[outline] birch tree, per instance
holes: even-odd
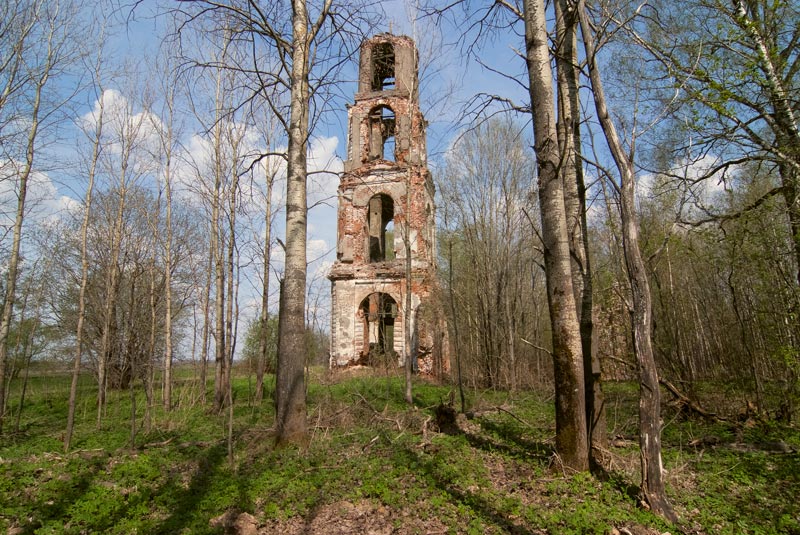
[[[153,126],[158,138],[158,160],[160,164],[160,174],[164,184],[165,204],[165,233],[163,246],[164,252],[164,280],[165,302],[164,335],[165,344],[163,390],[163,407],[168,412],[172,407],[173,359],[174,343],[173,339],[172,276],[174,270],[173,245],[173,188],[175,157],[178,142],[175,128],[177,119],[176,113],[178,80],[171,74],[174,72],[173,57],[167,56],[165,65],[159,69],[158,92],[162,95],[160,115],[152,114]]]
[[[442,17],[460,7],[469,22],[464,26],[456,16],[453,22],[462,32],[459,38],[471,56],[475,56],[487,70],[525,89],[528,102],[522,103],[509,95],[480,93],[470,99],[467,109],[479,120],[497,113],[510,112],[530,114],[533,124],[541,224],[548,301],[551,318],[554,372],[556,385],[556,404],[557,450],[566,466],[579,470],[588,469],[587,425],[591,424],[599,441],[602,436],[600,412],[602,401],[599,385],[599,366],[592,362],[591,337],[591,284],[585,236],[585,207],[581,197],[586,192],[582,185],[577,75],[576,24],[570,6],[563,2],[556,5],[555,74],[551,66],[551,56],[545,4],[533,1],[511,2],[504,1],[473,9],[469,2],[459,1],[442,8],[433,4],[425,10],[429,14]],[[506,33],[517,24],[524,24],[524,50],[517,55],[526,62],[526,81],[481,61],[480,45],[486,37]],[[586,407],[587,396],[591,396],[591,403]],[[558,93],[558,101],[553,87],[555,83]]]
[[[5,375],[8,337],[14,313],[17,280],[20,272],[21,251],[29,181],[37,166],[42,133],[54,125],[58,111],[65,103],[65,96],[52,93],[49,88],[62,81],[68,89],[70,82],[66,81],[68,69],[80,55],[79,35],[83,31],[79,25],[78,4],[67,0],[59,1],[19,0],[3,4],[0,29],[0,174],[3,180],[13,181],[17,200],[10,232],[11,242],[5,279],[5,291],[0,302],[0,434],[5,412]]]
[[[757,208],[772,197],[782,197],[793,240],[796,280],[800,286],[800,128],[798,124],[798,64],[800,57],[797,27],[800,11],[796,2],[702,0],[665,5],[657,2],[640,10],[647,15],[646,22],[621,26],[645,52],[645,57],[655,59],[659,67],[652,76],[668,79],[678,92],[669,128],[678,128],[691,134],[691,142],[678,144],[675,158],[679,163],[711,161],[705,173],[686,181],[690,187],[701,181],[714,180],[733,181],[745,162],[756,162],[772,170],[780,180],[749,204],[734,212],[721,212],[711,207],[704,207],[706,214],[686,218],[693,223],[725,222],[739,213]]]
[[[224,67],[247,75],[253,82],[254,92],[239,103],[241,107],[255,99],[262,99],[274,112],[286,135],[287,149],[283,155],[287,164],[285,260],[279,311],[279,343],[276,395],[276,439],[278,443],[303,443],[307,435],[304,373],[306,264],[307,209],[306,188],[309,136],[319,115],[329,104],[331,82],[337,75],[345,59],[356,51],[363,26],[375,12],[360,2],[343,3],[333,10],[333,0],[324,0],[318,4],[300,0],[291,0],[290,9],[282,10],[255,0],[238,2],[200,2],[201,10],[181,13],[192,22],[207,13],[238,25],[237,42],[243,43],[251,53],[248,62],[228,63]],[[276,87],[283,96],[288,95],[287,108],[271,98]]]
[[[102,97],[104,87],[99,83],[98,88],[98,105],[95,111],[90,129],[85,134],[91,141],[91,155],[88,162],[86,191],[83,206],[83,215],[80,230],[80,285],[78,293],[77,314],[75,337],[75,351],[69,397],[67,422],[63,443],[65,452],[69,452],[74,426],[74,421],[77,399],[77,390],[81,367],[84,339],[84,325],[86,314],[86,293],[89,275],[88,240],[88,233],[95,182],[102,141],[105,105],[105,101]]]

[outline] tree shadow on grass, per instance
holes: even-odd
[[[83,464],[79,477],[63,481],[45,491],[33,509],[38,515],[37,520],[23,527],[23,533],[33,533],[45,523],[57,522],[71,532],[101,533],[125,525],[147,533],[179,533],[188,527],[192,533],[215,532],[208,524],[209,514],[204,509],[204,501],[214,492],[219,492],[218,479],[226,479],[221,469],[225,466],[226,454],[225,443],[219,443],[203,450],[196,456],[193,448],[183,452],[177,466],[185,465],[184,460],[192,460],[195,467],[186,485],[181,481],[185,479],[179,471],[163,474],[164,482],[159,486],[150,486],[147,474],[137,475],[134,468],[128,474],[130,483],[120,485],[125,476],[112,473],[115,463],[122,469],[133,458],[101,456],[91,458],[89,463]],[[237,499],[223,495],[220,509],[224,509]],[[169,517],[159,523],[158,514],[168,510]],[[246,503],[240,491],[238,498],[242,504]]]
[[[170,475],[168,481],[159,489],[154,491],[154,495],[170,497],[171,515],[156,528],[155,533],[180,533],[183,529],[195,524],[202,513],[200,503],[212,492],[215,481],[220,475],[226,460],[227,449],[225,442],[221,442],[204,450],[197,460],[197,464],[187,486],[181,485],[179,481],[175,475]],[[214,531],[207,524],[208,520],[203,516],[204,526],[210,532]],[[224,510],[228,504],[220,504],[220,510]],[[240,488],[240,499],[242,493]]]
[[[70,478],[58,478],[34,487],[38,498],[31,505],[26,521],[19,526],[22,534],[33,534],[37,529],[50,522],[61,522],[68,517],[70,509],[87,495],[96,477],[103,469],[107,460],[107,455],[89,457],[85,463],[80,463],[80,470],[76,477]]]
[[[466,438],[473,447],[489,452],[497,451],[513,457],[529,460],[535,460],[547,463],[553,456],[554,450],[552,445],[542,441],[529,440],[522,437],[518,429],[511,426],[499,424],[482,418],[479,422],[481,429],[485,434],[465,433]],[[497,436],[500,440],[494,440],[491,435]]]
[[[513,519],[480,493],[461,488],[449,478],[448,474],[452,471],[451,462],[446,463],[438,457],[430,456],[410,448],[404,448],[404,455],[408,460],[410,464],[419,468],[424,480],[449,496],[451,502],[465,506],[478,518],[489,525],[499,528],[502,532],[517,535],[535,535],[530,530]]]

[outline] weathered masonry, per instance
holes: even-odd
[[[446,353],[446,333],[441,316],[429,303],[434,285],[435,234],[433,181],[427,168],[425,140],[426,123],[419,109],[416,47],[410,37],[379,34],[361,45],[358,90],[348,112],[348,150],[338,192],[338,225],[337,258],[329,274],[332,288],[331,366],[401,364],[410,356],[422,372],[442,375],[450,369]],[[410,270],[410,303],[407,294],[407,274]],[[406,325],[406,306],[411,310],[410,325]],[[410,344],[406,340],[407,332],[412,334]]]

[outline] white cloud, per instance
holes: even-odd
[[[307,240],[306,248],[307,256],[307,261],[310,262],[318,261],[330,252],[330,247],[324,239],[312,238]]]
[[[714,211],[714,206],[724,203],[724,195],[728,189],[728,181],[736,178],[742,171],[741,166],[731,166],[723,170],[717,169],[721,160],[711,155],[705,155],[700,158],[692,160],[685,158],[677,162],[671,172],[680,178],[682,187],[685,191],[685,195],[688,201],[684,207],[688,215],[699,210],[705,213],[709,209]]]
[[[336,153],[339,141],[337,137],[319,137],[312,140],[308,156],[308,168],[309,172],[308,191],[310,203],[328,200],[336,196],[339,184],[339,175],[343,169],[343,163]]]
[[[60,195],[50,176],[46,173],[33,171],[28,178],[25,206],[25,215],[27,222],[40,223],[50,219],[61,217],[66,212],[80,209],[81,203],[65,195]],[[14,222],[18,200],[19,181],[18,174],[22,169],[22,165],[14,161],[0,161],[0,206],[5,207],[0,213],[0,227],[10,227]]]
[[[135,111],[137,104],[115,89],[106,89],[94,104],[92,110],[81,116],[78,122],[85,132],[92,136],[96,130],[102,113],[102,137],[104,145],[104,150],[119,154],[122,150],[124,142],[157,153],[159,145],[159,133],[164,127],[163,123],[158,116],[145,110]]]

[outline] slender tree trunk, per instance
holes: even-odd
[[[459,318],[456,312],[453,271],[453,238],[451,235],[448,240],[448,260],[449,266],[448,273],[449,301],[453,324],[453,348],[455,353],[457,377],[461,408],[461,412],[465,413],[465,397],[463,385],[462,364],[462,360],[460,350],[460,342],[458,326],[458,322]],[[447,223],[447,212],[445,208],[445,228],[448,228]]]
[[[214,259],[215,281],[215,326],[214,330],[215,344],[215,375],[213,409],[214,413],[219,413],[223,408],[225,401],[225,370],[226,350],[225,327],[225,263],[223,257],[223,242],[221,228],[222,183],[223,179],[221,112],[218,108],[214,129],[215,157],[214,169],[215,177],[214,190],[212,194],[211,235],[211,249]],[[218,74],[216,102],[219,109],[222,99],[221,74]]]
[[[215,413],[223,409],[225,392],[224,381],[224,368],[226,355],[225,324],[225,264],[222,257],[222,250],[220,226],[220,211],[221,171],[216,175],[212,204],[212,226],[211,247],[214,258],[215,282],[215,326],[214,330],[215,344],[215,379],[213,409]]]
[[[134,451],[135,447],[137,430],[137,405],[135,383],[139,370],[138,362],[139,358],[138,344],[129,338],[127,344],[126,352],[129,356],[130,376],[128,387],[130,402],[130,449]],[[123,323],[128,323],[123,328],[126,333],[133,333],[133,328],[134,320],[138,303],[136,288],[138,276],[141,274],[137,267],[131,276],[131,282],[129,306],[127,321],[123,320]],[[151,283],[149,295],[151,306],[151,319],[150,332],[151,340],[154,341],[155,325],[155,314],[152,305],[154,301],[154,291]],[[154,270],[152,264],[150,267],[151,275]]]
[[[554,113],[553,78],[549,55],[547,25],[543,0],[524,0],[526,54],[531,102],[533,110],[534,148],[537,158],[540,206],[548,300],[552,327],[553,353],[556,395],[556,449],[565,468],[584,472],[589,468],[583,362],[580,332],[572,283],[568,235],[564,199],[563,184],[559,172],[560,159]]]
[[[89,223],[90,219],[95,175],[99,158],[104,116],[104,106],[103,91],[100,87],[101,98],[97,100],[99,105],[95,128],[85,200],[84,212],[81,227],[81,275],[78,302],[75,349],[68,407],[67,425],[64,436],[64,452],[69,451],[74,428],[74,422],[77,398],[77,390],[82,358],[84,326],[86,302],[86,292],[88,281],[88,270],[89,266],[87,248]]]
[[[168,412],[172,409],[173,355],[172,291],[172,243],[173,239],[172,220],[171,160],[172,134],[172,114],[170,105],[170,113],[166,147],[165,177],[166,213],[166,232],[164,276],[165,294],[165,324],[164,328],[165,342],[163,404],[164,410]]]
[[[284,280],[282,286],[279,319],[279,342],[276,381],[276,444],[303,443],[307,440],[307,417],[304,369],[305,361],[305,307],[307,216],[306,182],[307,176],[307,147],[309,128],[309,52],[313,34],[308,28],[308,16],[305,0],[293,0],[292,68],[291,79],[286,208],[286,246]],[[331,4],[326,0],[326,7]]]
[[[259,348],[256,367],[255,402],[261,404],[264,394],[264,376],[268,360],[269,322],[269,284],[271,253],[270,249],[271,241],[271,230],[272,210],[271,203],[274,174],[265,163],[266,193],[264,250],[263,259],[263,279],[261,303]]]
[[[235,258],[236,244],[236,199],[238,191],[238,175],[235,164],[237,158],[238,151],[234,149],[232,158],[230,171],[232,179],[228,196],[228,230],[227,253],[225,265],[225,272],[227,280],[227,294],[225,330],[225,357],[223,369],[225,397],[225,404],[229,399],[228,393],[231,388],[230,384],[232,380],[232,365],[235,339],[234,324],[234,319],[238,314],[234,315],[236,270],[237,263]],[[239,143],[235,141],[231,135],[231,142]]]
[[[228,338],[229,342],[229,355],[227,365],[226,398],[226,402],[228,410],[227,433],[227,449],[229,462],[232,468],[234,465],[234,449],[233,428],[234,412],[233,401],[232,370],[233,357],[235,350],[235,342],[237,338],[239,312],[238,297],[239,280],[238,275],[238,269],[234,280],[233,266],[238,264],[239,260],[237,256],[235,264],[231,262],[231,272],[230,277],[231,281],[235,280],[235,284],[230,285],[229,303],[235,303],[235,309],[229,317],[235,318]],[[235,243],[232,238],[231,243]],[[231,229],[232,236],[234,231]]]
[[[516,337],[514,314],[512,312],[511,302],[516,296],[506,288],[503,292],[504,311],[507,333],[507,348],[509,361],[510,375],[510,382],[509,387],[511,392],[515,392],[517,388],[516,363],[516,347],[515,343]]]
[[[14,223],[12,230],[12,245],[8,262],[5,292],[0,320],[0,435],[2,435],[3,421],[6,409],[6,381],[5,372],[7,357],[7,346],[14,306],[17,280],[19,273],[20,252],[22,236],[22,229],[25,213],[25,206],[28,188],[28,181],[32,172],[36,151],[36,146],[35,142],[39,131],[39,114],[43,89],[48,80],[50,71],[49,66],[37,81],[26,146],[26,160],[19,176],[19,187],[17,192],[17,204]]]
[[[155,363],[153,361],[156,353],[157,315],[156,283],[155,279],[157,271],[154,257],[150,262],[149,285],[150,330],[148,344],[148,360],[144,364],[145,368],[142,372],[142,379],[146,400],[144,418],[144,424],[146,432],[151,431],[152,419],[152,412],[154,405],[154,391],[152,378],[154,374]],[[166,389],[166,382],[164,386]]]
[[[652,343],[652,303],[646,267],[640,251],[638,219],[635,210],[635,187],[632,155],[626,155],[608,111],[601,78],[596,61],[594,39],[584,4],[579,1],[578,8],[581,28],[596,111],[605,137],[620,175],[619,198],[624,257],[631,290],[632,307],[631,314],[634,348],[638,366],[640,385],[639,417],[640,431],[641,488],[642,498],[650,507],[652,511],[674,522],[677,518],[667,498],[664,487],[661,453],[660,390]]]
[[[660,388],[652,344],[652,307],[650,291],[644,262],[639,249],[638,220],[635,212],[633,175],[622,179],[622,186],[620,195],[623,243],[633,305],[631,316],[635,352],[639,369],[640,389],[639,415],[642,482],[641,486],[643,497],[650,506],[653,511],[672,521],[677,520],[665,493],[663,479],[663,468],[661,458]]]
[[[200,398],[202,403],[206,402],[208,355],[210,331],[210,299],[214,253],[212,244],[209,248],[208,262],[206,268],[206,279],[204,287],[202,300],[203,312],[203,323],[201,339],[200,370],[200,376],[199,380],[200,388]]]
[[[581,154],[580,128],[579,79],[577,43],[578,22],[574,8],[568,0],[555,1],[556,20],[556,54],[558,102],[558,123],[559,147],[561,154],[561,171],[563,182],[571,258],[573,287],[579,320],[583,360],[587,428],[590,458],[593,468],[600,465],[599,453],[606,444],[606,429],[603,405],[604,399],[601,384],[600,362],[592,342],[593,324],[592,276],[590,263],[586,211],[583,165]]]

